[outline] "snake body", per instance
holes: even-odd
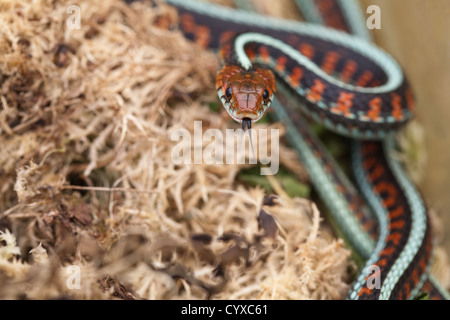
[[[344,16],[351,17],[348,2],[324,0],[306,1],[310,6],[304,10],[313,13],[317,23],[327,24],[342,31],[311,24],[280,20],[195,1],[165,0],[177,9],[180,19],[180,29],[186,36],[204,47],[219,50],[226,64],[217,77],[217,92],[230,116],[238,122],[256,122],[271,105],[277,118],[285,124],[291,145],[296,149],[309,172],[312,181],[339,226],[347,236],[351,244],[367,261],[349,293],[348,299],[413,299],[423,285],[438,298],[447,298],[446,293],[427,279],[432,249],[432,235],[426,209],[420,195],[404,173],[400,164],[389,155],[394,146],[392,135],[413,116],[414,100],[410,86],[399,65],[387,54],[369,42],[347,33],[357,30],[356,24],[346,24]],[[376,218],[378,229],[374,224],[368,209],[358,192],[310,130],[304,116],[316,121],[327,128],[356,140],[353,155],[355,177]],[[379,278],[379,286],[371,286],[368,279]],[[327,10],[337,16],[327,18]],[[377,241],[372,237],[377,233]]]

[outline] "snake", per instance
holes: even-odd
[[[216,78],[217,94],[229,116],[249,129],[271,108],[276,119],[283,123],[290,143],[308,170],[311,181],[339,228],[352,246],[366,261],[349,290],[347,299],[360,300],[414,299],[422,290],[433,299],[449,299],[449,295],[429,273],[432,260],[433,236],[427,208],[420,194],[405,172],[402,165],[393,155],[396,148],[395,133],[413,117],[415,106],[414,93],[400,65],[387,53],[371,42],[357,6],[353,1],[332,0],[296,1],[309,23],[274,18],[251,12],[251,6],[246,2],[246,11],[193,0],[164,0],[176,9],[179,18],[178,27],[185,37],[205,48],[218,51],[224,63]],[[312,131],[310,122],[315,122],[336,133],[347,137],[352,144],[352,166],[357,187],[346,175]]]

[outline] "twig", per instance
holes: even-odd
[[[78,190],[100,191],[107,192],[114,192],[118,191],[127,192],[146,193],[150,194],[159,193],[159,191],[149,190],[144,190],[128,188],[121,188],[115,187],[116,188],[105,187],[87,187],[71,185],[65,185],[67,186],[62,186],[61,189]]]

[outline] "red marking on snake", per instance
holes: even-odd
[[[209,28],[205,26],[198,26],[195,31],[195,41],[197,44],[203,48],[207,48],[211,40],[210,28]]]
[[[299,87],[300,85],[300,81],[303,76],[303,70],[299,67],[294,67],[289,78],[290,84],[295,88]]]
[[[372,158],[374,157],[370,158],[366,158],[363,162],[363,167],[365,170],[369,170],[377,164],[377,162],[376,158]]]
[[[376,165],[374,169],[369,173],[369,176],[370,180],[374,181],[380,178],[384,173],[385,175],[385,170],[384,166],[380,165]]]
[[[335,186],[335,190],[339,193],[343,193],[347,190],[346,189],[342,184],[336,184]],[[328,170],[327,172],[331,174],[333,171],[331,167],[330,168],[329,172]]]
[[[401,101],[401,97],[399,94],[395,93],[391,93],[391,104],[393,109],[392,111],[392,115],[395,119],[399,120],[403,119],[403,115]]]
[[[385,267],[387,264],[387,259],[385,258],[383,258],[377,262],[377,265],[380,267]]]
[[[321,11],[319,12],[326,12],[333,8],[334,4],[333,1],[329,0],[315,0],[317,8]]]
[[[232,39],[232,38],[236,33],[233,31],[227,31],[223,32],[220,36],[219,41],[221,43],[227,42]]]
[[[366,156],[368,155],[379,151],[379,146],[377,144],[373,143],[364,143],[362,147],[362,152],[364,156]]]
[[[389,230],[391,231],[395,229],[403,229],[404,227],[405,222],[402,220],[398,221],[395,221],[390,223],[389,226]]]
[[[192,15],[188,14],[185,13],[180,16],[181,24],[181,28],[187,33],[194,33],[194,30],[196,26],[196,24]]]
[[[389,184],[389,187],[384,191],[388,192],[388,198],[384,199],[383,202],[383,206],[387,208],[391,207],[392,206],[396,203],[397,194],[397,190],[394,186]]]
[[[349,209],[353,212],[355,212],[355,214],[362,223],[363,229],[368,232],[372,232],[371,231],[374,225],[374,221],[366,219],[364,214],[360,209],[363,204],[361,200],[359,198],[355,198],[354,200],[353,198],[349,204]],[[343,185],[342,188],[344,188]]]
[[[371,71],[367,70],[358,78],[358,79],[356,83],[357,86],[366,86],[373,77],[373,73]]]
[[[250,60],[253,60],[254,59],[256,54],[255,53],[254,49],[250,47],[246,47],[245,50],[246,55],[248,56]]]
[[[370,295],[372,291],[372,290],[367,287],[363,287],[358,293],[358,296],[360,296],[364,294]]]
[[[300,43],[299,47],[298,45],[298,50],[299,50],[301,54],[310,59],[314,56],[315,52],[315,50],[313,46],[307,43]]]
[[[390,256],[395,252],[396,248],[394,247],[387,247],[385,248],[381,251],[379,255],[381,256],[385,256],[389,257]]]
[[[377,87],[381,85],[382,83],[379,79],[375,79],[370,83],[369,87]]]
[[[417,269],[414,269],[413,273],[412,274],[412,278],[414,283],[418,283],[420,279],[419,278],[419,274]]]
[[[211,31],[209,27],[205,26],[197,25],[195,22],[194,17],[188,14],[182,14],[180,18],[181,20],[181,26],[185,33],[193,33],[195,37],[195,42],[203,48],[207,48],[211,40]]]
[[[364,222],[363,225],[364,230],[368,232],[368,231],[372,230],[373,226],[374,228],[375,223],[373,221],[369,220],[368,220]],[[357,212],[357,216],[363,217],[364,216],[361,212]]]
[[[285,70],[287,61],[287,57],[283,55],[284,56],[280,56],[277,60],[276,70],[282,72]]]
[[[408,109],[412,111],[415,107],[415,102],[413,94],[411,90],[411,88],[407,88],[406,92],[405,93],[406,100]]]
[[[269,62],[270,58],[270,54],[268,48],[265,46],[261,46],[259,50],[259,53],[264,62]]]
[[[317,102],[321,100],[323,92],[324,92],[326,86],[325,85],[323,82],[317,79],[315,79],[314,82],[314,84],[306,96],[307,99],[313,102]]]
[[[353,60],[348,60],[345,65],[342,71],[341,72],[340,79],[345,82],[349,82],[349,81],[355,72],[357,68],[357,63]]]
[[[427,262],[423,259],[422,258],[419,262],[419,267],[421,270],[425,270],[427,267]]]
[[[294,35],[289,35],[288,40],[287,38],[286,43],[293,47],[296,47],[298,45],[299,41],[300,41],[298,37]]]
[[[224,58],[228,56],[230,54],[231,50],[231,45],[232,44],[228,43],[222,46],[221,47],[221,48],[219,53],[222,58]]]
[[[341,12],[335,6],[335,2],[332,0],[315,0],[316,4],[322,18],[323,18],[325,25],[332,27],[336,29],[343,30],[348,32],[349,29],[345,20]]]
[[[335,107],[331,108],[331,111],[335,113],[342,114],[348,118],[351,114],[350,109],[353,105],[353,102],[354,94],[352,93],[341,92],[338,98],[338,100]]]
[[[405,283],[404,287],[406,292],[405,291],[406,296],[410,297],[408,296],[410,296],[411,287],[409,283],[407,283],[409,282]]]
[[[402,215],[404,214],[404,207],[402,206],[400,206],[395,209],[390,211],[389,214],[389,218],[392,220],[398,218]]]
[[[402,234],[398,232],[393,232],[395,233],[391,233],[386,239],[386,242],[391,241],[394,245],[398,245],[402,237]]]
[[[380,97],[378,97],[371,99],[369,102],[369,106],[370,110],[367,113],[367,117],[374,121],[378,121],[382,118],[380,117],[381,109],[381,105],[382,101]]]
[[[419,262],[419,267],[416,269],[418,270],[422,273],[424,273],[427,267],[427,259],[426,261],[425,257],[422,257]],[[423,263],[420,263],[421,262]]]
[[[337,52],[333,51],[330,51],[325,55],[323,63],[321,67],[327,74],[329,74],[333,73],[336,67],[336,65],[340,57],[340,56]]]

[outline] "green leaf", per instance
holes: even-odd
[[[430,300],[428,293],[424,292],[420,292],[419,295],[418,293],[414,299],[415,300]]]
[[[284,174],[283,174],[278,177],[280,181],[287,193],[290,197],[299,197],[304,198],[309,197],[311,190],[310,186],[299,181],[294,177],[292,175]]]
[[[219,112],[221,104],[219,102],[215,101],[216,102],[211,102],[209,105],[209,109],[214,112]]]
[[[290,197],[299,197],[304,198],[309,197],[311,190],[310,186],[299,181],[288,171],[285,168],[281,167],[278,172],[275,176]],[[251,168],[243,170],[239,173],[238,178],[241,182],[247,183],[253,186],[259,186],[263,188],[267,193],[273,193],[272,188],[266,176],[260,175],[260,166],[255,166]]]
[[[238,178],[239,180],[252,186],[259,186],[263,188],[266,192],[267,193],[273,193],[273,191],[271,187],[269,182],[265,176],[258,175],[254,174],[239,174]]]

